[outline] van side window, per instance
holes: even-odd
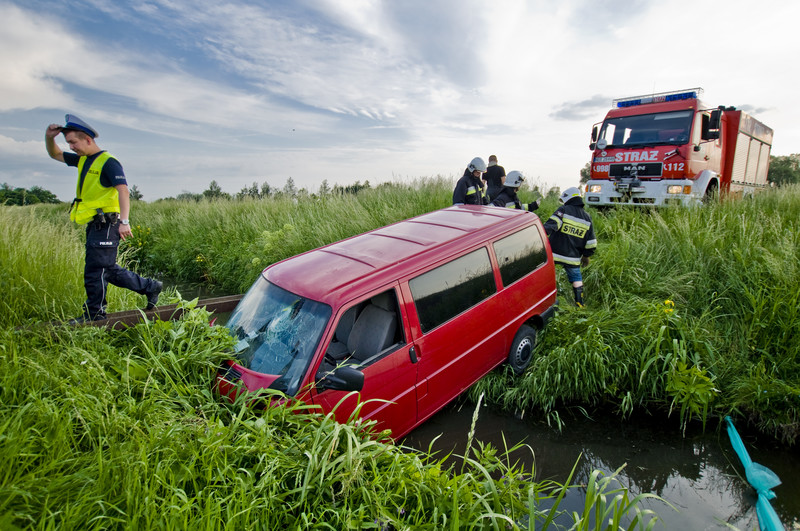
[[[547,261],[547,255],[544,243],[539,232],[535,226],[531,226],[493,243],[501,274],[503,285],[508,286],[536,269]]]
[[[423,332],[429,331],[489,297],[497,291],[488,251],[485,247],[465,255],[413,279],[409,283]]]
[[[326,350],[326,359],[331,366],[345,361],[363,366],[368,365],[405,342],[401,318],[395,290],[392,289],[355,304],[345,311],[337,324],[333,338]]]

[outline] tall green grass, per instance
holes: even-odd
[[[581,311],[571,309],[571,292],[560,272],[562,311],[541,335],[535,361],[520,379],[498,372],[482,380],[473,391],[473,398],[484,392],[488,401],[511,410],[529,412],[561,424],[569,407],[610,408],[626,415],[637,409],[662,411],[684,429],[690,421],[708,422],[728,414],[743,417],[765,432],[794,445],[800,432],[800,364],[796,337],[800,337],[800,187],[785,187],[766,191],[752,199],[717,203],[700,208],[672,208],[655,211],[623,209],[592,213],[600,244],[591,265],[584,270],[588,307]],[[353,195],[257,201],[163,202],[135,204],[131,216],[135,236],[122,250],[122,262],[143,272],[191,282],[209,282],[231,293],[243,293],[265,266],[297,253],[450,204],[453,183],[445,179],[421,179],[414,183],[385,185]],[[0,325],[12,326],[77,314],[84,296],[81,285],[82,233],[68,223],[62,206],[0,207],[2,311]],[[110,310],[134,308],[142,303],[134,293],[111,289]],[[557,205],[549,198],[537,213],[545,220]]]
[[[674,414],[681,428],[693,420],[721,419],[726,413],[744,416],[760,429],[794,445],[800,432],[800,366],[797,339],[800,335],[800,187],[774,189],[751,200],[727,201],[701,208],[677,208],[654,211],[623,209],[593,213],[600,245],[590,267],[584,270],[588,309],[573,311],[568,288],[561,296],[563,310],[543,334],[531,369],[518,381],[505,374],[493,374],[478,384],[472,393],[482,393],[511,410],[543,411],[552,422],[562,423],[564,409],[576,405],[610,408],[628,415],[637,407]]]
[[[533,483],[534,471],[520,468],[506,457],[520,447],[499,450],[479,443],[469,446],[460,471],[439,458],[380,442],[368,430],[371,425],[341,424],[297,403],[263,409],[250,407],[254,397],[244,397],[232,405],[218,399],[210,389],[217,367],[227,356],[233,341],[225,329],[208,326],[209,313],[195,308],[177,322],[146,322],[118,333],[99,328],[42,327],[0,330],[0,527],[4,529],[539,529],[554,528],[554,522],[569,523],[576,529],[652,528],[656,516],[638,505],[648,494],[631,498],[608,477],[594,475],[586,490],[586,506],[581,513],[568,514],[558,508],[565,491],[582,487],[552,482]]]
[[[153,236],[142,249],[136,249],[136,256],[150,269],[165,273],[169,277],[192,281],[211,282],[230,292],[243,293],[263,268],[272,263],[319,246],[450,205],[451,183],[443,179],[419,180],[411,185],[384,185],[357,195],[341,195],[295,200],[287,197],[263,201],[217,201],[193,203],[170,201],[145,206],[141,210],[141,219],[134,220],[134,230],[150,229]]]
[[[65,320],[82,314],[82,305],[86,298],[83,283],[84,249],[85,234],[84,228],[71,223],[63,205],[36,205],[26,207],[0,206],[0,295],[0,327],[20,325],[36,320]],[[144,297],[112,286],[108,294],[109,311],[119,311],[145,305]],[[125,251],[121,255],[121,260],[125,264]]]

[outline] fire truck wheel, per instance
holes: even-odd
[[[531,362],[533,350],[536,344],[536,330],[527,325],[522,325],[515,336],[510,349],[508,357],[508,363],[516,375],[522,374]]]

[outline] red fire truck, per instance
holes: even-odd
[[[590,148],[593,152],[591,177],[586,186],[585,203],[595,206],[633,205],[638,206],[660,206],[674,204],[696,204],[718,195],[738,197],[751,194],[766,187],[773,131],[755,118],[733,107],[706,108],[701,102],[702,88],[615,99],[603,122],[593,126]]]

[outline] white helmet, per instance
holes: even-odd
[[[503,186],[515,188],[521,186],[525,179],[523,175],[520,171],[515,170],[508,173]]]
[[[479,171],[484,174],[487,170],[487,165],[485,161],[479,157],[475,157],[469,164],[468,169],[470,172]]]
[[[575,197],[582,197],[579,189],[575,187],[570,187],[562,192],[559,198],[559,201],[564,204],[571,199]]]

